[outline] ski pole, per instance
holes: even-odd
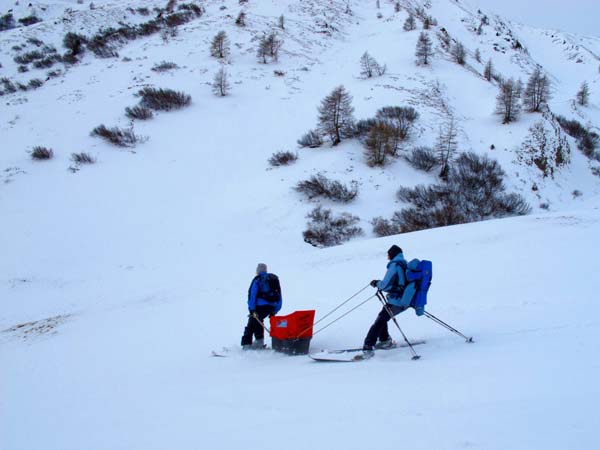
[[[376,294],[369,297],[354,307],[332,321],[318,330],[313,333],[313,337],[322,331],[349,314],[360,307],[361,306],[369,301],[376,296]]]
[[[460,336],[465,339],[467,343],[472,343],[474,342],[472,337],[468,337],[443,321],[435,316],[425,311],[424,314],[433,321],[438,324],[442,326],[452,332]]]
[[[262,321],[260,321],[256,314],[256,313],[251,314],[251,315],[262,327],[270,336],[270,330],[266,327]]]
[[[326,314],[318,320],[311,325],[306,328],[300,333],[299,332],[298,337],[302,336],[305,333],[312,328],[314,329],[315,326],[331,315],[353,299],[365,290],[371,285],[368,284],[355,293],[350,297],[339,304]],[[332,322],[333,323],[343,317],[342,316]],[[317,333],[313,333],[313,335]],[[323,329],[326,327],[322,328]]]
[[[391,318],[400,332],[405,342],[408,346],[413,354],[412,360],[416,360],[420,359],[420,355],[417,354],[413,346],[407,338],[398,323],[391,310],[390,309],[382,292],[378,289],[376,295],[382,304],[384,308]]]

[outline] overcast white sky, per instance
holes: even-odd
[[[495,12],[512,20],[537,27],[555,29],[582,34],[600,36],[600,0],[471,0],[467,2],[477,5],[489,12]]]

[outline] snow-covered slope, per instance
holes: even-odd
[[[493,113],[497,87],[481,78],[483,66],[469,57],[467,68],[459,67],[439,48],[429,69],[414,66],[414,48],[419,31],[402,32],[407,7],[425,5],[438,22],[431,35],[443,27],[472,53],[479,47],[484,62],[491,57],[500,73],[525,79],[537,62],[553,77],[552,110],[597,129],[600,122],[598,60],[600,40],[513,25],[494,14],[480,36],[472,30],[482,16],[462,2],[441,0],[422,2],[403,1],[400,13],[389,3],[334,0],[248,1],[246,28],[233,25],[241,6],[234,0],[202,2],[207,12],[164,41],[159,34],[122,45],[119,58],[97,59],[91,54],[36,90],[1,96],[0,114],[0,380],[0,448],[4,450],[57,449],[238,448],[372,447],[524,449],[594,448],[598,376],[597,263],[590,250],[598,246],[598,179],[590,170],[591,163],[571,144],[571,163],[550,180],[516,162],[515,151],[539,115],[524,114],[518,123],[504,127]],[[336,148],[300,150],[297,164],[270,170],[266,159],[277,150],[296,150],[296,138],[315,126],[318,102],[341,83],[353,94],[357,118],[368,118],[385,105],[412,105],[422,114],[409,146],[432,144],[449,109],[460,124],[460,148],[496,157],[507,171],[509,189],[522,193],[533,206],[535,215],[372,240],[369,221],[402,208],[394,198],[397,188],[436,181],[398,159],[384,169],[367,168],[359,141],[346,141]],[[408,257],[432,258],[436,269],[430,311],[476,337],[477,345],[467,346],[436,325],[407,312],[399,321],[411,338],[426,338],[421,362],[411,362],[405,351],[392,352],[360,366],[316,366],[306,358],[248,354],[229,359],[208,358],[210,349],[237,345],[245,319],[245,293],[257,262],[263,261],[284,280],[285,312],[316,307],[318,317],[384,272],[385,251],[394,242],[402,246]],[[147,19],[126,9],[167,3],[95,1],[96,7],[65,1],[34,5],[42,23],[0,32],[0,76],[24,83],[34,77],[45,80],[46,70],[18,73],[13,47],[34,36],[59,48],[67,30],[89,35],[120,20],[136,23]],[[319,170],[336,179],[359,182],[360,196],[350,205],[322,204],[359,215],[367,237],[338,248],[318,250],[301,241],[306,215],[316,203],[302,201],[291,187]],[[123,109],[140,101],[134,93],[148,85],[186,91],[193,98],[191,107],[135,124],[135,132],[149,139],[133,149],[120,150],[88,135],[97,124],[130,126]],[[314,349],[359,345],[378,308],[373,301],[314,338]],[[229,33],[232,53],[227,65],[233,89],[228,97],[216,98],[209,84],[221,64],[209,55],[209,42],[220,29]],[[278,64],[258,65],[255,53],[258,36],[275,27],[278,15],[285,14],[284,46]],[[358,60],[366,50],[389,68],[386,76],[362,80]],[[570,101],[583,79],[591,83],[591,106],[579,109]],[[54,148],[54,160],[33,163],[26,152],[38,144]],[[71,172],[70,154],[89,151],[99,162]],[[150,69],[162,60],[175,62],[180,69],[160,74]],[[30,13],[25,1],[13,9],[17,18]],[[516,38],[529,52],[510,48]],[[538,207],[549,203],[550,214]]]
[[[198,267],[131,267],[128,278],[114,284],[114,296],[130,300],[112,308],[104,278],[80,292],[94,299],[96,308],[76,311],[69,306],[69,289],[63,289],[65,310],[73,314],[47,323],[49,329],[40,329],[44,322],[2,333],[0,365],[2,371],[0,436],[3,449],[111,449],[280,448],[416,448],[549,449],[595,448],[598,416],[595,412],[600,393],[596,380],[600,375],[598,347],[599,323],[597,261],[590,249],[598,247],[600,213],[597,208],[584,212],[534,216],[439,229],[374,241],[358,242],[327,250],[297,249],[279,253],[269,246],[269,264],[282,277],[285,300],[284,312],[313,307],[321,315],[383,273],[387,248],[394,242],[404,247],[407,257],[427,257],[434,261],[434,281],[430,294],[429,311],[476,338],[471,346],[426,319],[408,312],[398,319],[410,339],[427,339],[427,344],[417,348],[423,359],[414,363],[405,349],[377,355],[372,361],[350,365],[320,365],[303,356],[240,353],[226,359],[209,357],[210,350],[225,345],[236,346],[245,319],[243,297],[252,270],[236,261],[240,252],[227,256],[218,277],[205,259]],[[358,346],[379,308],[375,299],[313,338],[312,349]],[[12,292],[31,291],[35,282],[13,286]],[[214,266],[221,265],[220,255],[206,255]],[[372,295],[368,290],[351,305]]]

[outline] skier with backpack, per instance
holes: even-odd
[[[431,272],[431,263],[427,261],[421,262],[415,259],[407,263],[403,255],[402,249],[396,245],[392,245],[387,252],[388,258],[387,270],[383,280],[374,280],[369,284],[377,289],[387,293],[387,300],[372,326],[370,328],[364,341],[363,350],[366,354],[371,355],[375,348],[386,348],[393,347],[395,343],[390,336],[388,329],[388,321],[412,306],[418,316],[423,315],[426,301],[426,295],[430,280]],[[429,271],[426,285],[423,285],[423,289],[418,289],[415,280],[423,279],[422,267],[425,262]]]
[[[263,322],[266,317],[276,315],[280,310],[282,306],[282,298],[281,289],[278,277],[274,274],[267,272],[267,266],[263,263],[259,263],[256,270],[256,275],[253,279],[248,290],[248,308],[249,312],[248,321],[241,340],[242,349],[264,348],[264,326]],[[253,344],[253,335],[255,339]]]

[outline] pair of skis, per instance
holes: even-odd
[[[401,343],[395,343],[392,347],[379,348],[375,348],[373,353],[365,353],[362,348],[358,348],[335,350],[323,350],[319,352],[309,354],[309,357],[315,361],[322,362],[354,362],[363,361],[371,358],[374,356],[374,352],[383,351],[387,351],[400,348],[405,348],[409,346],[409,344],[403,342]],[[413,346],[425,344],[426,340],[416,340],[409,343]]]

